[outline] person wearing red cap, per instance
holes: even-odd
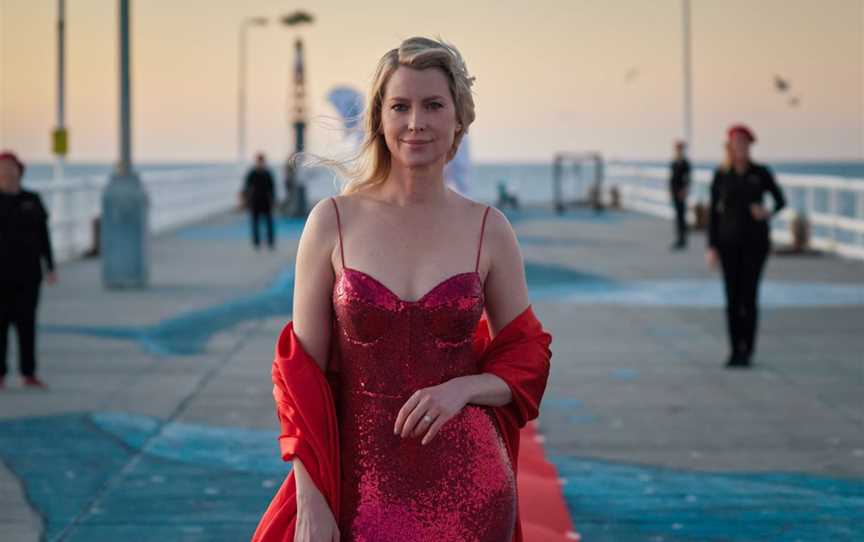
[[[45,387],[36,376],[35,342],[36,312],[43,273],[43,261],[48,271],[47,278],[50,285],[56,281],[48,224],[48,215],[37,193],[21,189],[21,178],[25,170],[23,162],[13,152],[0,152],[0,259],[3,263],[0,267],[0,388],[4,387],[6,371],[7,333],[10,325],[15,325],[19,343],[19,368],[26,387]]]
[[[785,206],[785,198],[770,169],[751,160],[750,147],[756,140],[754,132],[747,126],[740,124],[728,128],[726,145],[727,157],[725,164],[715,171],[710,193],[710,217],[706,258],[709,267],[715,267],[719,261],[723,274],[726,298],[727,321],[731,352],[726,367],[750,367],[755,347],[758,316],[758,291],[760,278],[770,250],[770,218]],[[769,192],[774,202],[773,211],[768,211],[764,205],[764,195]]]

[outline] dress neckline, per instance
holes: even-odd
[[[420,297],[416,300],[407,300],[398,295],[391,289],[373,276],[363,271],[346,266],[342,266],[339,272],[340,278],[346,271],[361,275],[367,278],[385,290],[388,294],[401,303],[407,305],[420,304],[433,293],[443,286],[451,281],[463,276],[469,275],[476,276],[482,286],[482,280],[478,271],[472,271],[462,272],[451,275],[440,281]]]

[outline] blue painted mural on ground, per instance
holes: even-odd
[[[725,307],[725,297],[723,286],[719,279],[668,279],[664,280],[592,280],[550,283],[539,281],[529,288],[532,300],[554,300],[564,303],[587,305],[666,306],[691,307]],[[835,307],[864,305],[864,283],[831,283],[764,280],[760,289],[760,304],[763,308],[782,307]]]
[[[631,217],[638,216],[634,214],[611,211],[598,211],[588,208],[575,208],[569,209],[564,213],[559,215],[554,213],[550,208],[540,207],[525,207],[517,210],[511,209],[503,209],[501,210],[512,224],[520,223],[535,220],[548,220],[571,221],[588,222],[606,224],[618,223]]]
[[[289,269],[278,275],[270,286],[264,290],[218,305],[184,313],[161,321],[151,326],[86,326],[64,325],[41,325],[40,330],[51,333],[67,333],[114,339],[137,341],[147,351],[157,355],[191,355],[203,353],[207,342],[216,333],[230,328],[242,322],[279,315],[288,315],[292,312],[293,292],[293,270]]]
[[[293,301],[293,269],[286,269],[263,291],[250,294],[229,302],[181,314],[149,326],[100,326],[44,325],[39,328],[48,333],[68,333],[115,339],[137,341],[146,351],[159,355],[191,355],[203,353],[207,342],[215,334],[245,321],[280,315],[290,317]],[[531,299],[537,301],[554,301],[575,304],[650,306],[723,307],[724,303],[722,285],[716,280],[685,279],[644,281],[620,281],[555,265],[526,262],[526,278]],[[765,281],[761,293],[762,307],[851,306],[864,305],[864,284],[843,284],[771,281]]]
[[[251,239],[251,222],[247,216],[239,216],[226,223],[217,225],[207,224],[184,227],[176,232],[175,236],[182,239],[195,240],[224,240]],[[274,219],[274,226],[276,241],[287,239],[297,240],[302,232],[305,222],[305,218],[288,218],[280,217]],[[264,235],[263,223],[261,223],[258,230]]]
[[[0,458],[22,482],[29,501],[44,520],[44,539],[98,542],[110,540],[246,540],[290,467],[279,460],[275,431],[187,424],[122,413],[79,414],[0,421]],[[768,473],[714,473],[683,471],[554,454],[549,457],[565,480],[564,496],[578,531],[590,542],[797,541],[856,541],[864,538],[864,480],[844,480],[798,474]]]
[[[548,457],[565,481],[563,492],[575,526],[586,542],[671,542],[784,541],[795,542],[864,541],[864,480],[844,480],[799,474],[771,473],[710,473],[668,469],[557,455],[552,455]]]

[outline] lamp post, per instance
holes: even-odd
[[[685,141],[688,149],[692,149],[692,85],[691,52],[690,17],[690,0],[682,0],[682,48],[683,90],[683,138]]]
[[[306,110],[305,65],[304,51],[302,38],[297,37],[294,45],[295,53],[292,72],[293,90],[293,99],[289,99],[288,110],[294,112],[289,114],[288,124],[293,128],[294,140],[294,150],[291,156],[304,150],[305,144]],[[307,215],[308,209],[305,187],[301,181],[298,169],[290,157],[285,167],[286,201],[287,215],[301,217]],[[281,18],[281,23],[290,28],[312,23],[314,19],[312,15],[306,12],[298,10]]]
[[[119,0],[119,56],[120,110],[119,160],[108,184],[102,193],[101,241],[103,285],[108,288],[142,288],[147,286],[149,275],[148,270],[149,198],[132,166],[131,147],[130,27],[129,20],[129,0]]]
[[[58,0],[57,25],[57,94],[56,127],[52,134],[52,150],[55,156],[54,171],[54,179],[59,182],[64,176],[64,158],[67,153],[68,145],[65,123],[65,0]]]
[[[237,123],[237,163],[238,167],[242,167],[246,159],[246,83],[247,71],[246,67],[247,45],[247,31],[250,26],[265,26],[267,23],[267,19],[263,17],[249,17],[242,21],[239,28],[238,41],[238,74],[237,81],[238,87],[237,94],[238,98],[237,111],[238,116]]]

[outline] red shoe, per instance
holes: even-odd
[[[23,378],[23,383],[25,387],[39,388],[43,389],[47,388],[46,384],[36,377],[34,376],[27,376]]]

